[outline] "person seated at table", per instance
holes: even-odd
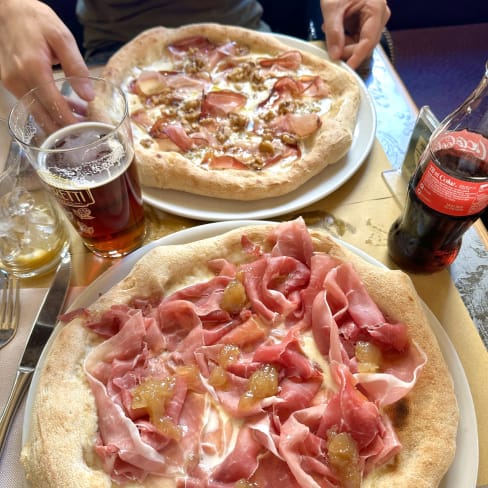
[[[8,90],[16,97],[20,97],[30,89],[53,78],[52,65],[60,65],[66,76],[89,76],[87,61],[106,61],[115,50],[144,29],[157,25],[171,27],[196,22],[217,22],[257,29],[270,30],[261,19],[262,7],[257,0],[190,0],[168,1],[156,0],[115,4],[100,0],[78,0],[77,13],[84,26],[84,42],[87,49],[85,61],[79,50],[74,36],[54,11],[46,4],[37,0],[2,0],[0,11],[0,79]],[[379,41],[384,27],[390,16],[390,11],[385,0],[319,0],[324,20],[322,28],[326,36],[329,55],[334,60],[343,59],[355,70],[370,54]]]

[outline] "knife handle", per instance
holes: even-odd
[[[15,379],[13,386],[6,404],[0,418],[0,458],[2,457],[3,451],[10,428],[13,419],[31,382],[32,374],[32,370],[18,370]]]

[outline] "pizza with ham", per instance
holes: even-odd
[[[224,234],[185,245],[162,246],[149,251],[123,279],[88,308],[69,313],[44,362],[34,398],[30,433],[21,455],[28,479],[36,486],[54,488],[76,487],[241,488],[350,488],[436,488],[454,458],[458,411],[451,377],[409,277],[403,273],[374,266],[318,230],[308,229],[301,219],[289,222],[242,227]]]
[[[242,28],[213,24],[196,24],[173,29],[158,27],[144,32],[124,46],[110,59],[102,76],[122,87],[128,98],[137,158],[142,184],[149,187],[179,190],[212,197],[237,200],[254,200],[283,195],[297,188],[331,164],[340,160],[350,148],[360,100],[359,87],[355,76],[338,64],[289,47],[271,35]]]

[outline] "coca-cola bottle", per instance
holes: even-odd
[[[408,271],[429,273],[439,271],[453,262],[459,251],[464,233],[478,218],[488,206],[488,61],[485,74],[479,85],[461,106],[445,118],[433,133],[414,173],[409,182],[407,197],[402,216],[393,223],[388,236],[388,250],[391,257],[399,267]]]

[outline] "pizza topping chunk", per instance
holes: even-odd
[[[285,76],[278,79],[275,83],[268,98],[263,102],[261,102],[260,106],[272,106],[277,104],[277,101],[294,99],[299,100],[306,97],[315,98],[319,99],[328,96],[328,89],[326,84],[320,77],[316,76],[313,77],[307,76],[300,79],[296,79],[289,76]],[[293,108],[297,106],[297,101],[293,106],[289,104],[286,107]],[[282,111],[285,105],[281,104],[279,110]],[[318,112],[318,107],[316,109]]]
[[[378,371],[380,367],[382,359],[381,349],[377,346],[372,343],[373,342],[357,341],[355,348],[355,355],[357,362],[357,367],[359,372],[364,373],[373,373]]]
[[[166,411],[167,405],[174,395],[175,385],[175,377],[159,379],[149,378],[132,390],[132,409],[144,409],[148,414],[150,423],[155,426],[157,430],[167,438],[172,439],[177,441],[181,440],[182,434],[181,428],[177,426],[171,418],[166,415]]]
[[[201,133],[195,133],[188,135],[183,126],[179,124],[165,124],[163,119],[160,119],[158,123],[151,129],[151,134],[157,135],[159,140],[167,136],[177,147],[185,151],[189,151],[199,146],[207,146],[208,141],[205,135]]]
[[[201,117],[226,117],[231,113],[235,113],[245,105],[247,98],[240,93],[234,92],[230,90],[219,90],[210,92],[204,95],[201,106]]]
[[[245,289],[242,283],[237,279],[232,281],[228,284],[224,290],[222,298],[220,305],[222,309],[232,314],[241,311],[244,307],[247,301],[247,297]]]
[[[350,434],[343,432],[342,433],[330,435],[327,447],[330,462],[334,471],[339,474],[341,481],[341,486],[348,488],[359,488],[361,481],[361,472],[359,455],[356,443]]]
[[[320,127],[321,123],[320,118],[315,114],[296,114],[288,113],[285,115],[281,115],[275,118],[271,123],[269,127],[280,133],[289,134],[293,134],[299,138],[305,138],[311,135]]]
[[[257,402],[266,398],[275,396],[279,391],[279,381],[277,369],[273,365],[265,364],[252,373],[248,381],[247,388],[240,398],[238,408],[243,411],[251,409]]]
[[[258,61],[260,66],[267,68],[279,67],[284,69],[289,70],[295,71],[299,69],[302,63],[302,56],[299,51],[293,50],[282,54],[275,58],[262,58]]]
[[[100,436],[96,450],[114,481],[143,480],[149,473],[194,481],[195,486],[207,483],[255,483],[257,487],[269,463],[274,463],[292,487],[319,487],[318,479],[326,480],[333,486],[354,487],[367,473],[389,461],[402,449],[390,420],[382,409],[404,397],[411,390],[427,358],[408,337],[405,324],[389,322],[371,299],[352,266],[321,253],[314,253],[311,238],[302,220],[277,225],[263,247],[242,236],[242,258],[237,262],[220,259],[209,263],[210,279],[184,287],[158,301],[138,299],[132,306],[116,306],[88,326],[108,338],[89,354],[84,367],[98,406]],[[205,439],[217,439],[212,450]],[[249,459],[237,468],[235,460]]]

